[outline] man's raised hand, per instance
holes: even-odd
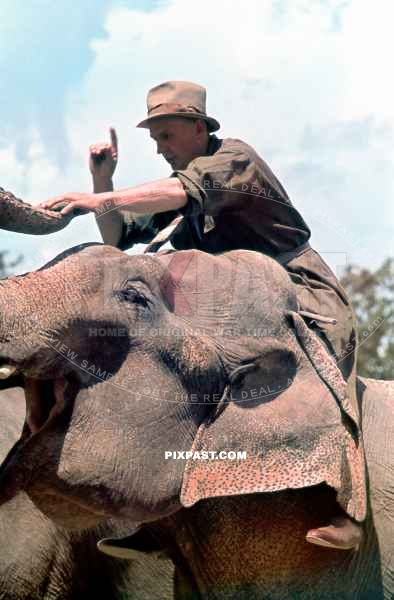
[[[91,145],[89,149],[90,153],[89,158],[89,168],[95,181],[111,180],[117,165],[118,155],[118,141],[116,132],[114,128],[110,128],[110,143],[100,143]]]

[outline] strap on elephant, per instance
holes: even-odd
[[[302,310],[298,310],[298,314],[299,314],[303,317],[310,319],[312,324],[315,321],[333,324],[333,325],[337,324],[337,319],[325,316],[319,314],[306,311]]]
[[[181,213],[173,219],[169,225],[157,233],[156,235],[146,247],[143,253],[154,253],[158,251],[160,247],[170,240],[176,232],[180,230],[183,224],[185,218]]]

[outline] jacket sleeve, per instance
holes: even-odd
[[[172,175],[178,177],[187,193],[188,199],[187,205],[182,211],[186,216],[195,215],[202,213],[214,216],[224,211],[231,211],[244,208],[257,196],[267,197],[288,203],[288,195],[268,166],[261,158],[256,155],[252,148],[239,140],[231,140],[213,155],[199,157],[190,162],[187,169],[174,171]]]
[[[230,197],[231,190],[241,191],[245,176],[250,165],[250,161],[247,155],[236,149],[229,151],[220,151],[211,156],[205,156],[199,157],[190,162],[187,169],[175,171],[172,175],[178,177],[187,193],[188,199],[187,206],[181,210],[186,216],[203,214],[212,215],[217,214],[224,206],[229,207],[236,199]]]
[[[164,213],[160,213],[147,215],[137,215],[127,211],[121,211],[123,220],[121,237],[117,245],[118,249],[125,250],[131,248],[134,244],[141,243],[146,244],[150,242],[160,230],[167,226],[176,215],[176,211],[168,211]]]

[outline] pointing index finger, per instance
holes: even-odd
[[[116,131],[115,129],[111,127],[109,131],[110,131],[110,136],[112,149],[117,156],[118,150],[118,141]]]

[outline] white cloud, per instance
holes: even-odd
[[[0,161],[2,176],[1,186],[7,185],[10,187],[14,188],[18,186],[23,177],[24,171],[24,165],[19,162],[16,156],[16,152],[15,145],[13,144],[0,149]],[[7,175],[7,179],[5,181],[5,174]]]
[[[87,144],[106,138],[108,125],[116,126],[120,140],[120,158],[115,185],[122,187],[168,175],[164,160],[155,157],[155,149],[146,131],[133,128],[144,115],[146,90],[166,79],[191,79],[208,87],[208,111],[222,122],[221,135],[241,138],[255,146],[271,165],[313,228],[313,243],[322,250],[347,254],[352,261],[376,265],[389,253],[394,254],[389,224],[393,222],[393,173],[394,89],[389,75],[393,41],[389,30],[394,8],[390,0],[377,0],[373,7],[367,0],[317,2],[313,0],[250,0],[246,3],[199,1],[198,6],[190,0],[175,0],[149,13],[120,9],[110,12],[105,23],[106,37],[91,41],[94,58],[81,86],[70,91],[67,100],[66,126],[70,152],[69,161],[62,172],[44,153],[37,138],[30,135],[31,153],[25,165],[18,163],[11,146],[3,152],[5,158],[0,167],[7,175],[7,186],[35,201],[65,191],[91,189],[87,165]],[[58,233],[58,243],[67,244],[99,238],[91,219],[70,225],[64,238]],[[338,229],[316,219],[315,208],[322,206],[351,233],[351,242]],[[58,244],[47,238],[47,257]]]
[[[371,112],[379,114],[382,120],[387,116],[393,124],[394,116],[394,82],[391,76],[393,47],[392,25],[394,17],[394,4],[388,0],[378,0],[373,6],[366,0],[360,0],[350,5],[344,16],[344,33],[343,37],[344,45],[343,60],[347,75],[343,108],[343,117],[348,118],[357,118]]]

